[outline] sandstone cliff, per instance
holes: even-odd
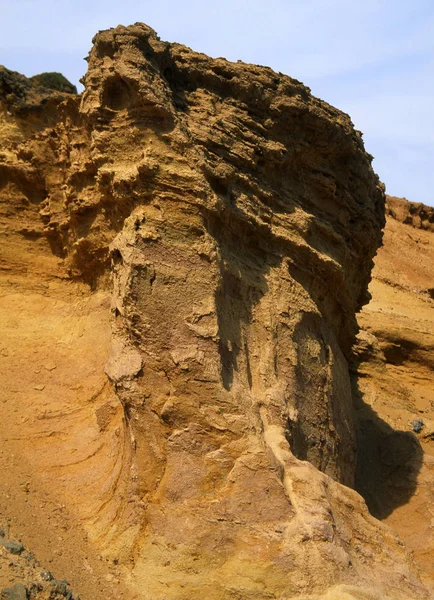
[[[43,514],[40,493],[51,499],[53,477],[62,509],[89,534],[97,551],[119,564],[120,574],[142,599],[305,598],[429,598],[412,561],[396,534],[369,514],[362,498],[353,490],[356,474],[356,433],[348,362],[357,327],[355,314],[367,301],[372,259],[380,243],[384,221],[384,193],[349,117],[314,97],[300,82],[266,68],[209,58],[177,44],[162,43],[150,28],[138,24],[99,33],[95,38],[82,97],[44,91],[23,79],[2,93],[0,187],[2,366],[5,373],[1,441],[36,485],[32,511]],[[25,506],[21,490],[9,483],[17,501]],[[9,468],[9,482],[22,476]]]
[[[434,525],[433,491],[434,461],[434,325],[434,300],[433,296],[434,276],[434,209],[400,199],[388,197],[386,210],[387,222],[384,234],[384,246],[378,251],[370,289],[373,300],[363,310],[358,319],[362,329],[356,349],[358,356],[358,374],[356,400],[359,440],[357,488],[364,496],[373,515],[383,519],[399,533],[413,553],[426,575],[433,579]]]

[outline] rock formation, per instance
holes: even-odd
[[[131,587],[142,599],[305,598],[429,598],[415,566],[396,533],[370,515],[361,496],[351,488],[364,477],[356,469],[356,429],[348,364],[357,328],[355,315],[369,299],[367,288],[384,221],[384,193],[357,132],[346,115],[314,97],[301,83],[267,68],[209,58],[180,45],[161,42],[152,29],[140,24],[103,31],[94,38],[82,97],[48,90],[8,71],[0,71],[1,95],[0,229],[2,258],[1,297],[4,333],[0,355],[6,373],[2,445],[18,455],[44,491],[57,476],[57,495],[76,523],[81,523],[100,553],[120,564]]]
[[[357,388],[355,394],[359,435],[358,470],[356,478],[356,487],[366,499],[373,515],[384,520],[396,530],[412,551],[422,570],[433,581],[434,528],[433,487],[434,463],[434,361],[434,300],[433,296],[434,276],[434,209],[400,199],[388,197],[386,206],[387,222],[384,235],[384,246],[379,250],[370,287],[372,301],[363,310],[358,318],[361,327],[356,348],[356,360],[358,364]]]

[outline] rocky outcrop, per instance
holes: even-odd
[[[434,528],[432,487],[434,462],[434,376],[434,316],[433,285],[434,239],[432,225],[433,208],[388,196],[386,210],[388,216],[384,236],[384,245],[376,256],[371,285],[372,301],[359,315],[360,331],[356,348],[358,367],[357,387],[355,391],[359,444],[356,486],[366,499],[372,514],[390,524],[406,542],[426,575],[433,577]]]
[[[434,208],[420,203],[409,202],[406,198],[399,198],[388,196],[386,210],[386,214],[395,220],[401,223],[410,225],[416,229],[422,229],[428,231],[434,231]]]
[[[4,264],[14,274],[25,249],[34,248],[23,258],[26,274],[40,274],[61,305],[64,342],[77,364],[87,364],[77,388],[68,391],[67,415],[73,432],[54,444],[64,474],[63,493],[104,552],[135,560],[128,579],[143,598],[258,598],[343,597],[428,598],[397,535],[370,516],[361,497],[348,486],[354,486],[356,438],[348,362],[357,327],[355,314],[367,301],[372,259],[380,243],[384,221],[384,193],[349,117],[314,97],[301,83],[267,68],[212,59],[177,44],[162,43],[151,28],[138,24],[99,33],[95,38],[82,97],[52,95],[48,117],[33,100],[14,112],[13,92],[3,99],[1,209],[2,234],[8,238]],[[83,499],[67,481],[83,486],[92,471],[106,480]],[[28,311],[41,309],[60,326],[46,292]],[[93,300],[72,309],[61,303],[77,291]],[[102,316],[107,294],[111,295],[111,341],[107,335],[107,312]],[[64,448],[80,448],[80,459],[72,464]],[[55,388],[45,393],[45,406],[56,406]],[[77,375],[59,352],[58,362],[74,379]],[[63,411],[57,411],[54,431],[60,433]],[[9,311],[17,311],[18,302],[7,304]],[[33,387],[44,392],[45,382]]]

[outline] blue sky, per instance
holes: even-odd
[[[93,35],[100,29],[142,21],[154,28],[163,40],[180,42],[209,55],[266,65],[299,79],[311,88],[314,94],[350,114],[356,127],[363,131],[366,149],[375,156],[374,167],[391,194],[434,205],[434,0],[278,0],[221,0],[212,3],[201,0],[0,0],[1,37],[0,42],[0,63],[28,76],[45,71],[60,71],[76,84],[87,67],[83,59],[89,51]]]

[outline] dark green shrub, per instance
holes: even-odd
[[[61,73],[55,72],[46,72],[34,76],[29,78],[29,79],[33,84],[54,90],[67,93],[77,94],[77,88],[66,79]]]

